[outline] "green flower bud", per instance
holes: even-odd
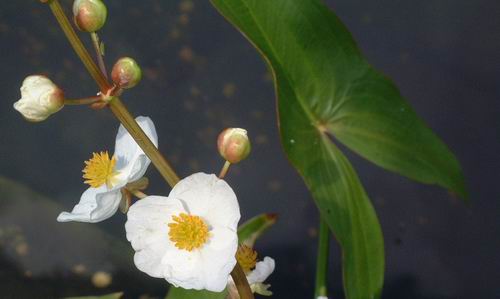
[[[249,154],[251,150],[251,145],[247,135],[247,131],[243,129],[239,128],[228,128],[221,132],[218,137],[217,143],[219,152],[222,157],[227,161],[233,164],[237,163],[246,158]]]
[[[114,83],[121,88],[126,89],[131,88],[138,84],[142,77],[142,73],[141,69],[134,59],[127,57],[123,57],[118,60],[113,67],[111,77]]]
[[[95,32],[99,30],[105,23],[107,15],[107,8],[101,0],[74,0],[73,7],[74,21],[76,25],[81,31],[90,32]]]

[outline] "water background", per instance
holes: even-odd
[[[500,2],[492,0],[412,1],[381,0],[377,1],[340,0],[328,2],[351,31],[370,62],[394,80],[416,111],[456,154],[464,169],[470,196],[470,204],[466,205],[439,188],[416,183],[383,170],[347,151],[378,213],[386,242],[386,277],[383,298],[499,298],[500,252],[500,120]],[[123,99],[134,115],[146,115],[154,119],[159,135],[160,148],[182,177],[198,171],[217,172],[223,164],[214,146],[218,132],[228,126],[248,128],[253,141],[253,151],[249,159],[231,169],[228,181],[239,196],[243,221],[262,212],[278,212],[280,220],[258,243],[256,248],[262,257],[268,255],[277,259],[277,270],[269,280],[276,298],[312,298],[318,213],[301,179],[287,161],[279,143],[272,82],[263,62],[252,46],[205,1],[191,1],[192,9],[183,1],[107,1],[109,13],[107,24],[100,34],[106,45],[106,60],[109,67],[120,56],[132,56],[143,67],[144,77],[140,85],[124,94]],[[64,296],[100,294],[124,290],[131,299],[143,294],[159,298],[168,288],[162,280],[150,278],[134,268],[124,233],[125,216],[121,214],[99,224],[57,224],[54,218],[60,210],[71,210],[85,187],[80,176],[83,163],[94,151],[113,150],[118,123],[108,110],[95,111],[82,107],[68,107],[45,122],[36,124],[25,122],[11,106],[19,97],[19,88],[25,76],[35,73],[45,73],[64,89],[68,97],[77,98],[95,94],[97,89],[70,47],[46,6],[33,1],[0,1],[0,8],[0,298],[54,298]],[[343,298],[341,290],[340,254],[336,244],[332,242],[330,289],[334,298]],[[167,194],[169,190],[152,166],[146,175],[151,179],[150,194]],[[113,275],[112,284],[98,289],[91,279],[98,270]],[[61,1],[69,10],[72,1]]]

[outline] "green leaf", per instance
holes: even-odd
[[[335,114],[334,119],[325,123],[326,128],[341,142],[367,159],[382,167],[423,183],[436,184],[450,190],[463,198],[467,197],[463,175],[459,164],[455,157],[447,147],[423,122],[403,99],[394,84],[382,76],[371,68],[367,68],[363,74],[353,80],[339,105],[342,105]]]
[[[364,59],[348,31],[336,16],[319,0],[278,0],[268,1],[246,0],[211,0],[212,5],[247,37],[263,56],[273,73],[278,100],[279,122],[282,142],[287,156],[303,177],[321,212],[340,244],[343,254],[343,271],[345,292],[348,298],[376,298],[380,296],[383,282],[384,263],[382,234],[375,212],[352,166],[331,140],[336,139],[364,157],[380,166],[421,182],[438,184],[463,196],[466,194],[461,170],[454,156],[421,120],[404,100],[393,83],[373,69]]]
[[[274,224],[276,223],[277,218],[277,214],[273,214],[265,213],[267,214],[262,214],[254,217],[239,226],[238,231],[238,238],[240,244],[244,244],[250,247],[253,247],[256,240],[268,229]]]
[[[118,299],[122,298],[123,294],[123,292],[116,292],[118,293],[107,294],[109,295],[96,296],[92,296],[74,297],[67,297],[64,299]]]
[[[171,286],[168,294],[165,299],[202,299],[200,298],[207,299],[223,299],[226,297],[227,293],[226,291],[219,293],[217,293],[206,291],[187,290],[182,288],[178,288]]]

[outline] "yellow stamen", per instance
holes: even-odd
[[[241,245],[238,249],[236,254],[236,258],[238,262],[244,271],[246,273],[250,272],[255,266],[257,261],[257,252],[255,251],[251,248],[245,245]]]
[[[106,152],[94,153],[91,159],[85,161],[85,167],[83,170],[83,178],[86,179],[84,182],[92,187],[97,188],[104,184],[105,184],[111,189],[116,180],[116,176],[118,173],[114,170],[116,162],[115,155],[110,159],[107,150]]]
[[[170,229],[168,233],[171,241],[174,242],[177,248],[182,249],[189,251],[200,248],[207,242],[210,235],[207,224],[198,216],[182,213],[177,216],[172,216],[173,222],[168,224]]]

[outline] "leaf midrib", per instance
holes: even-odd
[[[346,161],[342,161],[339,163],[338,159],[334,159],[337,157],[333,151],[334,149],[340,152],[340,150],[333,143],[328,140],[322,140],[327,153],[335,160],[341,169],[345,170],[344,163]],[[366,257],[369,250],[367,246],[368,240],[366,233],[364,229],[358,229],[361,233],[363,241],[362,247],[364,251]],[[352,195],[351,185],[344,176],[341,176],[342,182],[346,188],[345,189],[349,191]],[[358,203],[358,199],[354,198],[351,200],[344,201],[351,203],[356,211],[360,211]],[[360,219],[360,213],[354,213],[358,223],[362,223],[362,219]],[[373,282],[370,275],[366,275],[368,281],[370,286],[372,286]],[[359,226],[353,225],[352,217],[349,217],[350,222],[352,227],[361,227]],[[343,255],[348,254],[346,251]],[[361,194],[364,195],[366,198],[366,194]],[[341,160],[344,157],[340,157]],[[346,292],[347,290],[350,288],[346,288]],[[357,272],[357,266],[356,268],[356,273]],[[327,167],[327,171],[329,171]],[[361,190],[363,193],[365,192]],[[367,267],[370,265],[366,265]]]
[[[317,128],[319,118],[315,116],[311,109],[307,106],[305,99],[299,96],[299,94],[293,87],[292,81],[287,73],[283,71],[279,72],[285,77],[283,79],[287,81],[288,85],[293,92],[304,112],[309,120],[311,125]],[[283,65],[273,45],[270,41],[267,35],[263,30],[257,21],[258,21],[254,14],[252,9],[247,5],[245,1],[241,1],[249,13],[249,15],[256,26],[261,35],[269,46],[271,53],[276,60],[279,65]],[[256,44],[251,40],[247,38],[261,54],[264,58],[270,62],[262,49]],[[311,66],[309,60],[305,59],[304,60],[311,74],[314,74],[313,68]],[[275,80],[277,80],[276,71],[276,67],[272,62],[270,64],[274,73]],[[276,97],[279,102],[279,96],[276,91]],[[291,36],[296,37],[292,33]],[[231,11],[233,10],[229,7],[228,7]],[[275,85],[278,86],[278,84]]]

